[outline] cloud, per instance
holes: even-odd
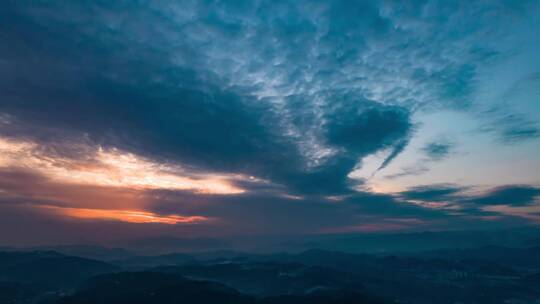
[[[418,218],[424,220],[426,223],[435,220],[447,220],[452,217],[444,210],[434,209],[408,203],[403,201],[397,196],[393,195],[369,193],[365,192],[356,194],[350,197],[348,201],[355,206],[358,213],[369,217],[369,216],[385,218]]]
[[[494,133],[498,140],[505,144],[514,144],[540,137],[540,129],[537,122],[528,119],[526,115],[520,113],[516,113],[503,106],[498,106],[484,112],[486,116],[490,117],[492,122],[484,124],[481,128],[481,132]]]
[[[510,32],[513,17],[526,13],[527,3],[412,3],[358,1],[346,2],[253,2],[187,3],[77,2],[28,5],[22,2],[8,1],[0,4],[0,36],[5,43],[0,46],[0,192],[1,205],[37,205],[88,210],[109,210],[108,216],[132,210],[160,219],[170,215],[211,217],[217,219],[203,228],[220,227],[236,233],[255,230],[261,232],[311,231],[371,224],[362,222],[394,217],[448,219],[448,213],[405,204],[400,197],[361,192],[347,175],[365,158],[381,151],[391,151],[377,170],[385,169],[406,147],[415,134],[414,114],[443,109],[470,111],[481,65],[501,58],[501,51],[487,42]],[[506,117],[506,138],[536,137],[534,126]],[[434,141],[423,149],[431,161],[444,159],[452,150],[452,142]],[[451,190],[414,189],[402,196],[452,196]],[[427,166],[420,164],[396,173],[394,177],[426,172]]]
[[[462,186],[453,184],[435,184],[433,185],[419,186],[413,187],[405,191],[399,193],[397,197],[404,202],[415,205],[438,209],[448,216],[452,216],[467,219],[477,219],[483,221],[493,221],[502,223],[506,221],[513,222],[538,222],[538,217],[534,214],[537,209],[531,207],[537,206],[538,199],[540,196],[540,188],[530,185],[508,185],[490,188],[482,192],[475,191],[473,187]]]
[[[450,155],[454,147],[455,144],[446,139],[440,139],[428,143],[419,150],[428,157],[421,158],[413,164],[400,169],[400,171],[396,173],[385,175],[384,178],[389,180],[393,180],[408,176],[422,175],[430,171],[429,164],[435,162],[443,160],[449,155]],[[398,145],[392,153],[386,159],[378,170],[380,170],[388,165],[390,161],[398,155],[404,149],[407,142],[402,142],[403,146]]]
[[[433,10],[426,4],[403,7],[389,3],[311,4],[291,4],[276,8],[265,4],[235,5],[142,5],[71,4],[64,6],[30,7],[10,2],[4,5],[5,35],[11,42],[0,54],[3,59],[2,69],[14,76],[2,80],[0,84],[6,91],[0,111],[13,116],[25,123],[35,126],[34,130],[18,130],[20,136],[36,136],[36,129],[50,128],[48,135],[40,134],[48,142],[61,131],[75,137],[86,134],[91,141],[106,146],[113,146],[154,158],[165,158],[205,169],[258,175],[284,184],[302,178],[324,184],[333,179],[321,175],[341,176],[336,185],[329,185],[329,192],[343,192],[346,187],[346,174],[360,158],[391,145],[399,147],[410,133],[409,109],[439,100],[441,105],[456,106],[472,88],[475,66],[468,61],[481,62],[483,54],[459,47],[469,42],[478,32],[454,31],[455,25],[440,17],[443,12],[456,10],[452,4]],[[487,12],[505,12],[502,7],[469,5],[467,12],[484,11],[472,23],[491,18]],[[432,14],[433,25],[425,22],[414,23],[410,17],[422,13]],[[441,41],[448,32],[454,33],[454,47],[449,48]],[[311,191],[302,185],[290,185],[300,191]],[[419,50],[429,50],[429,54],[420,57]],[[210,17],[203,12],[214,11]],[[17,33],[8,30],[16,26]]]
[[[408,219],[415,218],[428,226],[430,223],[449,221],[453,217],[444,210],[433,210],[403,202],[391,195],[377,194],[366,192],[359,192],[338,197],[322,197],[317,195],[305,197],[284,197],[276,193],[269,192],[265,193],[255,192],[237,197],[225,196],[218,197],[212,196],[193,196],[191,193],[163,193],[158,200],[154,202],[151,212],[159,214],[182,214],[186,215],[195,214],[216,219],[210,224],[217,225],[222,229],[242,234],[313,234],[339,230],[366,224],[376,224],[388,221],[396,224],[402,218]],[[407,222],[400,225],[401,229],[406,229],[414,227],[415,222]]]
[[[524,99],[532,104],[536,104],[539,92],[538,88],[540,84],[540,73],[536,71],[531,73],[524,75],[517,79],[504,91],[498,96],[501,102],[483,113],[493,121],[484,125],[482,130],[486,132],[493,133],[503,144],[514,144],[538,138],[540,135],[540,126],[537,119],[533,119],[536,113],[527,109],[516,110],[512,109],[512,105],[518,104],[523,104]]]
[[[455,185],[445,184],[440,184],[438,185],[429,185],[412,187],[406,191],[400,193],[401,197],[406,200],[435,201],[443,201],[454,200],[461,197],[457,195],[468,188],[460,186]]]
[[[412,166],[409,166],[401,169],[400,172],[392,174],[386,175],[383,178],[391,180],[400,178],[405,176],[416,175],[420,175],[429,172],[429,168],[424,164],[419,163]]]
[[[307,93],[306,89],[280,88],[260,88],[262,84],[274,81],[265,66],[243,61],[257,56],[244,57],[240,51],[237,55],[238,67],[249,77],[241,80],[243,72],[232,75],[221,58],[198,42],[197,38],[220,42],[245,30],[245,24],[226,26],[219,17],[192,21],[170,18],[158,18],[158,12],[135,6],[131,8],[134,14],[143,14],[147,22],[154,21],[159,33],[145,33],[134,20],[124,19],[115,7],[73,5],[55,10],[56,18],[48,14],[52,8],[34,9],[12,4],[6,7],[6,18],[18,27],[19,34],[5,33],[12,41],[11,46],[0,53],[6,63],[3,69],[14,75],[0,83],[7,93],[0,107],[0,111],[12,119],[2,129],[4,136],[23,138],[47,147],[60,141],[71,142],[84,135],[90,145],[116,148],[159,161],[175,162],[199,170],[251,175],[285,185],[293,192],[317,192],[340,193],[349,191],[346,177],[359,159],[395,143],[408,135],[410,126],[408,109],[399,106],[385,105],[343,88],[304,83],[316,91],[315,95]],[[371,5],[357,7],[365,15],[376,24],[385,24]],[[290,61],[294,55],[280,46],[270,46],[278,52],[268,59]],[[253,29],[278,35],[287,27],[274,29],[272,24],[262,24]],[[288,36],[280,37],[285,41],[293,41],[304,32],[301,20],[299,26]],[[274,68],[284,77],[293,78],[296,72],[287,66]],[[332,35],[340,35],[338,29],[351,26],[366,26],[362,24],[333,24]],[[247,47],[257,53],[256,41],[244,41]],[[256,79],[249,69],[262,72],[264,81]],[[300,71],[298,81],[302,82],[309,71]],[[172,27],[179,27],[177,36],[168,30]],[[267,95],[268,90],[279,93],[277,97]],[[89,18],[91,22],[82,24],[77,20]],[[321,100],[320,106],[314,105],[310,100]],[[236,58],[232,54],[224,53],[225,58]],[[180,43],[176,48],[170,48],[171,43]],[[67,37],[79,37],[81,43]],[[322,71],[312,71],[324,78]],[[291,94],[279,95],[292,89]],[[339,8],[331,7],[329,14]],[[96,11],[91,17],[87,11]],[[12,84],[12,79],[22,79]]]
[[[530,125],[524,125],[520,126],[509,127],[503,131],[502,135],[502,139],[506,142],[515,142],[528,139],[536,138],[540,137],[540,129]]]
[[[0,168],[19,168],[34,171],[38,174],[58,183],[101,186],[106,187],[123,187],[140,190],[145,189],[157,189],[188,190],[201,193],[228,194],[237,194],[245,191],[235,186],[233,181],[249,178],[244,176],[221,175],[208,172],[204,173],[191,172],[183,168],[165,163],[156,163],[136,155],[115,149],[105,150],[100,147],[91,152],[92,146],[84,149],[87,153],[83,159],[64,157],[39,148],[35,143],[15,140],[6,140],[0,137]]]
[[[441,160],[450,154],[453,144],[447,141],[441,140],[440,141],[436,141],[428,143],[427,145],[422,148],[422,151],[428,156],[430,160],[437,161]]]
[[[172,215],[162,216],[149,212],[137,210],[121,210],[99,209],[67,208],[44,205],[38,205],[33,207],[35,207],[44,211],[69,217],[86,220],[111,221],[118,221],[132,223],[149,224],[147,223],[160,224],[166,224],[170,225],[177,224],[190,224],[208,220],[209,219],[201,216],[188,216]]]
[[[474,204],[487,206],[492,205],[526,206],[534,204],[536,199],[540,196],[540,188],[528,185],[506,185],[508,186],[503,186],[492,189],[486,193],[475,198],[470,199],[468,202],[474,203]]]
[[[402,141],[397,143],[393,148],[391,152],[384,160],[381,164],[375,171],[373,174],[385,168],[405,149],[408,143],[408,140],[404,140]]]

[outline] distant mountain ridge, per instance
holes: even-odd
[[[301,235],[292,237],[270,236],[243,236],[224,238],[183,238],[167,236],[152,237],[129,240],[116,244],[112,247],[82,244],[10,248],[0,246],[5,251],[45,251],[50,250],[66,254],[106,261],[121,260],[139,256],[145,256],[164,255],[172,253],[180,253],[201,255],[205,253],[219,253],[215,256],[233,255],[237,252],[268,254],[279,252],[298,253],[315,248],[332,251],[378,254],[412,253],[445,249],[462,249],[492,246],[523,248],[527,247],[540,246],[540,227],[534,227],[497,230],[458,231],[437,231],[386,233],[358,233],[323,235]]]
[[[96,275],[120,270],[120,267],[100,261],[72,256],[68,256],[52,251],[22,252],[0,252],[0,281],[35,285],[36,287],[53,288],[73,288],[87,279]]]
[[[372,253],[355,253],[321,249],[313,249],[297,252],[262,254],[230,251],[180,252],[157,255],[140,255],[127,250],[78,245],[57,248],[86,256],[74,256],[54,251],[0,251],[0,303],[69,304],[94,303],[178,303],[182,297],[182,303],[216,303],[216,298],[224,299],[221,303],[271,304],[306,303],[334,304],[341,303],[438,303],[442,304],[465,303],[469,304],[486,303],[492,304],[533,303],[540,299],[540,246],[520,247],[496,246],[481,246],[474,248],[449,248],[416,252]],[[101,256],[103,260],[87,258],[89,256]]]

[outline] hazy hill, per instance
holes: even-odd
[[[103,275],[90,280],[85,288],[74,294],[58,301],[59,304],[93,304],[97,303],[108,304],[120,304],[127,303],[132,304],[155,303],[166,304],[170,303],[197,304],[284,304],[301,304],[305,303],[316,304],[349,304],[373,304],[382,302],[376,299],[352,292],[334,293],[330,292],[291,296],[287,295],[275,297],[258,297],[241,294],[235,290],[220,284],[210,282],[189,280],[178,274],[170,273],[136,272]]]
[[[242,263],[190,264],[182,266],[155,267],[152,271],[181,274],[189,278],[217,281],[232,287],[242,292],[257,295],[288,295],[293,294],[300,295],[309,294],[317,290],[346,290],[359,292],[363,291],[362,280],[354,274],[335,270],[328,268],[309,266],[299,263],[266,262]]]
[[[96,275],[109,272],[118,271],[120,268],[111,264],[95,260],[78,257],[68,256],[53,252],[0,252],[0,281],[27,284],[42,288],[72,288],[89,278]]]

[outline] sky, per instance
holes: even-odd
[[[152,236],[199,237],[257,236],[440,230],[494,229],[540,225],[540,1],[297,1],[3,1],[0,10],[0,245],[27,245],[117,241]]]

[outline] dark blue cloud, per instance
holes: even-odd
[[[396,144],[392,149],[389,155],[386,157],[382,163],[377,169],[374,174],[379,171],[387,167],[406,147],[408,143],[408,139],[404,139]]]
[[[127,34],[98,23],[84,10],[106,10],[114,21],[123,18],[115,5],[106,8],[102,5],[77,7],[72,5],[58,9],[54,18],[47,14],[53,8],[43,7],[38,11],[9,2],[3,12],[3,35],[12,42],[0,49],[0,56],[8,63],[3,68],[13,76],[1,80],[0,85],[5,92],[0,111],[13,117],[15,122],[2,130],[3,134],[17,137],[31,137],[45,146],[62,140],[69,142],[82,136],[95,145],[114,146],[155,158],[177,161],[201,170],[236,172],[259,176],[289,187],[292,192],[348,193],[347,175],[360,158],[403,140],[409,134],[411,126],[408,109],[384,105],[361,97],[347,96],[322,114],[326,122],[314,130],[309,126],[322,115],[312,111],[304,101],[308,96],[295,97],[300,102],[288,111],[293,120],[284,123],[286,113],[276,111],[270,104],[257,101],[257,97],[241,88],[222,82],[216,74],[195,65],[198,58],[189,45],[174,49],[156,47],[153,41],[134,41]],[[302,139],[283,135],[291,128],[299,132],[310,132],[319,143],[338,152],[318,166],[310,167],[308,153],[317,153],[316,148],[302,143]],[[242,26],[221,24],[216,15],[201,18],[200,23],[233,35]],[[135,15],[144,13],[147,23],[158,18],[139,7],[131,8]],[[163,18],[158,24],[165,28],[175,26],[174,21]],[[177,66],[170,60],[193,60],[186,66]],[[79,24],[75,18],[90,18],[89,23]],[[142,40],[149,39],[143,29],[138,30]],[[300,25],[292,31],[301,36],[303,29]],[[378,27],[378,17],[374,17],[372,26]],[[369,15],[373,13],[360,7],[359,11]],[[333,24],[337,30],[346,25]],[[155,33],[159,41],[161,33]]]
[[[327,128],[327,135],[328,141],[332,144],[345,147],[361,155],[380,149],[381,145],[386,146],[394,143],[408,134],[411,124],[408,111],[398,107],[394,107],[382,106],[374,103],[368,106],[346,106],[338,111],[337,115],[331,115]]]
[[[412,204],[406,203],[391,195],[358,192],[333,199],[315,195],[302,197],[284,197],[275,192],[259,192],[235,197],[227,196],[204,196],[187,193],[171,192],[165,193],[161,192],[158,200],[154,202],[152,211],[161,214],[173,214],[177,213],[199,215],[218,218],[224,225],[235,226],[236,231],[256,233],[263,231],[271,231],[275,233],[314,233],[332,229],[347,227],[365,224],[380,224],[388,219],[398,219],[403,218],[420,222],[429,223],[435,221],[443,222],[452,220],[455,216],[451,215],[445,210],[428,209]]]
[[[455,185],[440,184],[440,185],[417,186],[411,188],[406,191],[400,193],[400,195],[403,199],[408,200],[433,201],[441,201],[456,200],[456,198],[460,198],[459,193],[467,189],[468,188]]]
[[[425,173],[429,171],[429,168],[424,164],[415,164],[415,165],[404,168],[400,170],[400,172],[394,174],[386,175],[384,178],[392,180],[393,179],[397,179],[405,176],[416,175],[420,175]]]
[[[528,206],[534,204],[536,199],[540,196],[540,188],[529,185],[509,185],[492,188],[482,194],[476,194],[466,193],[471,188],[462,186],[450,184],[437,184],[431,185],[413,187],[398,194],[398,198],[406,202],[410,202],[414,201],[424,203],[442,203],[445,205],[440,210],[439,216],[444,213],[447,217],[453,215],[455,220],[459,218],[492,217],[498,218],[501,221],[518,221],[518,218],[514,218],[510,215],[503,213],[485,210],[485,207],[497,205],[508,205],[514,207]]]
[[[400,172],[384,176],[387,179],[397,179],[406,176],[422,175],[430,171],[429,163],[443,160],[449,155],[451,154],[454,147],[453,143],[445,139],[441,139],[430,142],[420,149],[427,157],[421,159],[415,164],[401,169]],[[385,168],[405,147],[408,142],[409,141],[405,140],[396,145],[388,157],[382,163],[378,170]]]
[[[508,143],[512,143],[516,142],[540,137],[540,129],[534,125],[530,123],[525,122],[521,125],[509,126],[503,130],[501,136],[503,141]]]
[[[436,141],[428,143],[425,147],[422,148],[422,151],[428,156],[430,160],[440,160],[444,158],[449,155],[453,147],[453,144],[447,141],[441,140],[440,141]]]
[[[459,66],[452,66],[432,76],[440,80],[441,91],[441,97],[446,99],[453,100],[452,105],[460,109],[470,106],[471,102],[470,97],[473,91],[475,85],[476,67],[474,64],[469,63]]]
[[[531,205],[535,203],[536,198],[540,196],[540,188],[528,185],[510,185],[506,186],[498,187],[491,190],[487,193],[481,196],[468,200],[468,202],[480,205],[500,205],[523,206]]]
[[[428,221],[433,220],[448,220],[453,217],[446,210],[438,209],[425,208],[421,206],[409,203],[403,200],[399,196],[393,195],[361,192],[351,196],[347,200],[348,203],[354,205],[357,213],[369,216],[374,216],[392,218],[392,217],[397,218],[402,217]]]
[[[531,120],[525,115],[520,113],[516,113],[504,106],[497,106],[483,113],[487,117],[491,117],[492,122],[486,124],[480,129],[484,132],[493,133],[499,141],[505,144],[514,144],[529,140],[535,139],[540,137],[540,129],[537,122]]]

